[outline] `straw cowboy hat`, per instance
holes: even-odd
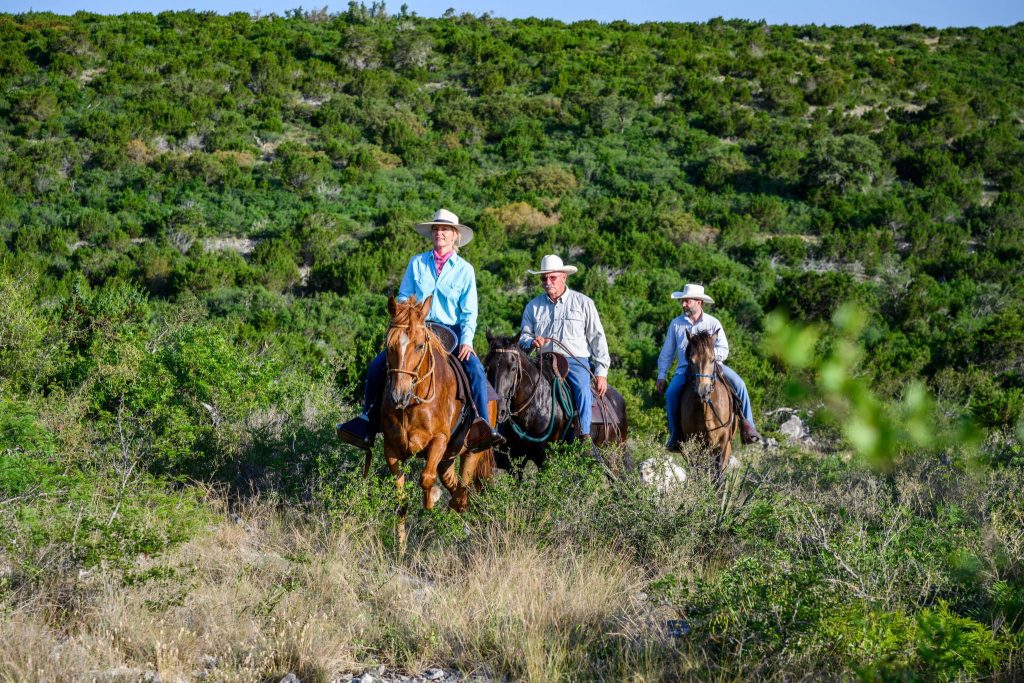
[[[441,225],[455,229],[460,234],[459,246],[464,246],[470,242],[473,238],[473,230],[467,226],[460,224],[458,216],[447,209],[441,208],[436,211],[432,221],[420,223],[415,226],[416,231],[425,237],[430,238],[432,226],[437,225]]]
[[[551,254],[546,255],[542,258],[539,270],[528,270],[527,272],[533,275],[560,272],[568,274],[576,273],[578,269],[576,266],[568,265],[564,264],[559,256]]]
[[[672,299],[697,299],[707,303],[714,303],[713,299],[705,294],[703,286],[694,284],[686,284],[683,290],[674,292],[670,295]]]

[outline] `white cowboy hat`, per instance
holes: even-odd
[[[432,221],[420,223],[415,226],[416,231],[425,237],[430,238],[432,225],[441,225],[456,229],[460,236],[459,246],[464,246],[470,242],[473,238],[473,230],[467,226],[460,224],[458,216],[447,209],[440,208],[435,213]]]
[[[539,270],[528,270],[527,272],[533,275],[557,272],[562,272],[568,274],[576,273],[578,269],[576,266],[568,265],[564,265],[560,257],[556,255],[551,254],[543,256]]]
[[[686,284],[683,290],[674,292],[670,295],[672,299],[697,299],[707,303],[714,303],[713,299],[705,294],[703,286],[694,284]]]

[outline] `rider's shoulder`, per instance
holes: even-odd
[[[573,299],[581,303],[592,305],[596,307],[596,305],[593,299],[579,291],[567,288],[565,294],[571,301]]]

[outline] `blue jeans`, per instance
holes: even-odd
[[[580,426],[580,435],[590,435],[591,430],[593,397],[591,386],[591,376],[588,367],[578,360],[567,357],[569,370],[567,380],[572,392],[575,406],[579,412]]]
[[[368,417],[371,429],[375,431],[379,430],[381,400],[383,395],[387,377],[386,350],[382,350],[371,362],[368,371],[364,397],[364,411]],[[488,399],[487,382],[484,368],[479,358],[475,354],[471,354],[469,358],[462,363],[469,379],[473,399],[478,415],[486,420],[488,416],[487,405]],[[458,326],[449,326],[455,332],[456,340],[460,338]]]
[[[686,383],[687,378],[685,368],[682,373],[677,372],[673,377],[665,393],[666,408],[669,432],[669,444],[680,441],[682,436],[679,432],[678,415],[682,391]],[[723,364],[722,369],[724,377],[730,384],[741,401],[741,411],[744,419],[754,426],[750,400],[747,388],[743,380],[731,369]]]

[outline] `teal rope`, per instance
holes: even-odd
[[[521,428],[515,420],[511,420],[514,432],[522,439],[536,443],[546,442],[553,432],[555,421],[555,409],[556,402],[561,407],[567,418],[560,439],[564,441],[572,421],[576,413],[570,390],[566,381],[556,376],[552,381],[552,407],[551,416],[547,430],[543,436],[537,437],[531,435]]]

